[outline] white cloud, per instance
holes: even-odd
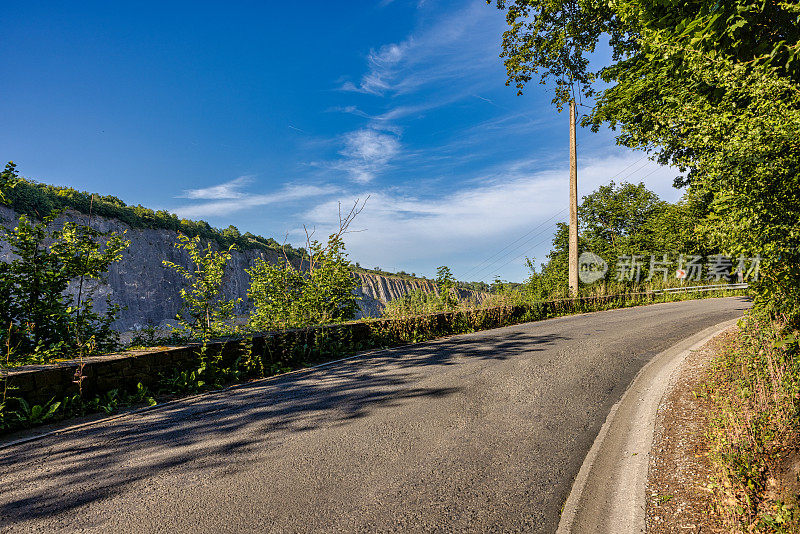
[[[407,52],[413,45],[413,39],[409,39],[401,43],[384,45],[379,50],[371,50],[367,56],[368,72],[363,75],[360,83],[356,85],[350,81],[345,82],[340,88],[341,90],[376,95],[381,95],[391,88],[391,80],[395,77],[394,69],[404,58]]]
[[[335,169],[345,170],[354,181],[361,183],[370,182],[382,170],[388,165],[389,161],[399,153],[401,146],[397,136],[370,128],[365,128],[348,133],[344,137],[344,147],[339,153],[344,159],[332,165]]]
[[[370,119],[374,118],[358,108],[357,106],[353,105],[347,106],[334,106],[327,109],[326,112],[337,112],[351,114],[364,118]]]
[[[476,1],[457,12],[438,17],[435,23],[422,28],[402,41],[381,46],[367,55],[367,69],[358,83],[347,81],[340,85],[341,90],[381,96],[387,94],[396,95],[412,93],[437,82],[447,82],[446,91],[467,97],[475,89],[476,73],[484,72],[491,66],[498,68],[499,39],[504,27],[503,16],[496,10],[491,10],[482,2]],[[486,79],[485,75],[476,79]]]
[[[393,66],[403,59],[406,52],[413,44],[413,38],[398,44],[390,44],[382,46],[378,51],[371,51],[368,57],[370,65],[376,68],[385,68]]]
[[[211,187],[185,190],[178,198],[198,199],[230,199],[241,198],[245,195],[238,189],[252,182],[254,176],[248,175],[243,175],[231,181]]]
[[[354,226],[367,231],[350,234],[346,240],[351,257],[365,265],[432,273],[436,266],[448,263],[457,275],[473,279],[492,279],[496,273],[509,280],[523,280],[525,273],[524,256],[535,257],[539,263],[550,249],[555,223],[567,220],[568,169],[540,170],[540,161],[526,160],[506,164],[506,169],[483,183],[433,197],[424,198],[388,191],[364,189],[353,192],[350,196],[370,199]],[[676,170],[651,164],[637,171],[645,162],[636,163],[639,153],[582,161],[579,172],[579,194],[586,195],[612,178],[618,183],[627,177],[627,181],[637,182],[644,178],[646,185],[667,200],[675,201],[679,193],[670,187]],[[302,217],[327,232],[337,208],[337,200],[328,200],[312,209]],[[476,269],[482,261],[533,229],[534,230],[491,261]]]
[[[218,198],[219,200],[197,204],[178,207],[171,210],[179,216],[186,218],[194,218],[225,215],[244,210],[276,203],[282,203],[333,194],[337,189],[331,186],[298,185],[287,184],[278,192],[267,194],[240,193],[237,197],[189,197],[193,198]]]

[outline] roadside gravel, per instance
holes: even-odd
[[[710,341],[699,350],[692,352],[684,361],[673,381],[670,391],[659,406],[657,423],[651,456],[648,477],[646,513],[647,532],[655,534],[670,533],[705,533],[726,532],[713,514],[711,494],[708,488],[711,471],[708,446],[704,435],[709,405],[700,388],[712,361],[721,346],[734,335],[737,327],[732,327]]]

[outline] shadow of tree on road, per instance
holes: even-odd
[[[434,399],[459,393],[459,387],[425,387],[422,382],[442,367],[483,360],[505,360],[543,350],[548,345],[567,338],[553,334],[537,335],[518,330],[502,329],[491,334],[481,333],[371,353],[353,361],[339,363],[320,369],[255,383],[239,389],[218,392],[75,432],[58,435],[6,450],[0,459],[0,524],[11,524],[68,513],[84,505],[124,493],[135,483],[165,472],[189,473],[199,477],[220,471],[230,474],[246,468],[256,452],[278,447],[288,435],[336,425],[346,425],[375,411],[421,398]]]

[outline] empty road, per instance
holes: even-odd
[[[609,411],[644,364],[661,351],[703,329],[741,315],[750,304],[740,297],[661,304],[551,319],[374,353],[351,361],[166,406],[162,408],[0,450],[0,532],[129,532],[133,533],[322,532],[553,532],[574,478]]]

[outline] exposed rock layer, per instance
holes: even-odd
[[[163,266],[162,261],[167,260],[180,265],[190,265],[188,253],[175,247],[177,233],[169,230],[133,228],[117,220],[94,216],[91,227],[101,231],[123,233],[132,244],[123,252],[121,260],[111,266],[106,281],[86,283],[95,301],[95,309],[102,312],[106,307],[106,297],[123,308],[114,327],[124,330],[151,325],[162,327],[172,323],[179,309],[181,300],[179,292],[184,282],[179,275]],[[416,290],[435,292],[435,285],[430,280],[416,279],[412,280],[361,273],[355,273],[361,285],[357,291],[360,298],[360,316],[379,317],[386,303]],[[270,262],[280,259],[276,252],[257,250],[234,251],[226,271],[223,290],[227,298],[243,298],[243,303],[237,312],[247,313],[246,296],[250,281],[245,269],[250,267],[257,258],[263,257]],[[20,215],[8,208],[0,206],[0,224],[14,228]],[[486,297],[483,293],[461,290],[461,297],[479,301]],[[69,211],[62,219],[85,223],[87,216]],[[5,242],[0,241],[0,260],[9,261],[11,251]]]

